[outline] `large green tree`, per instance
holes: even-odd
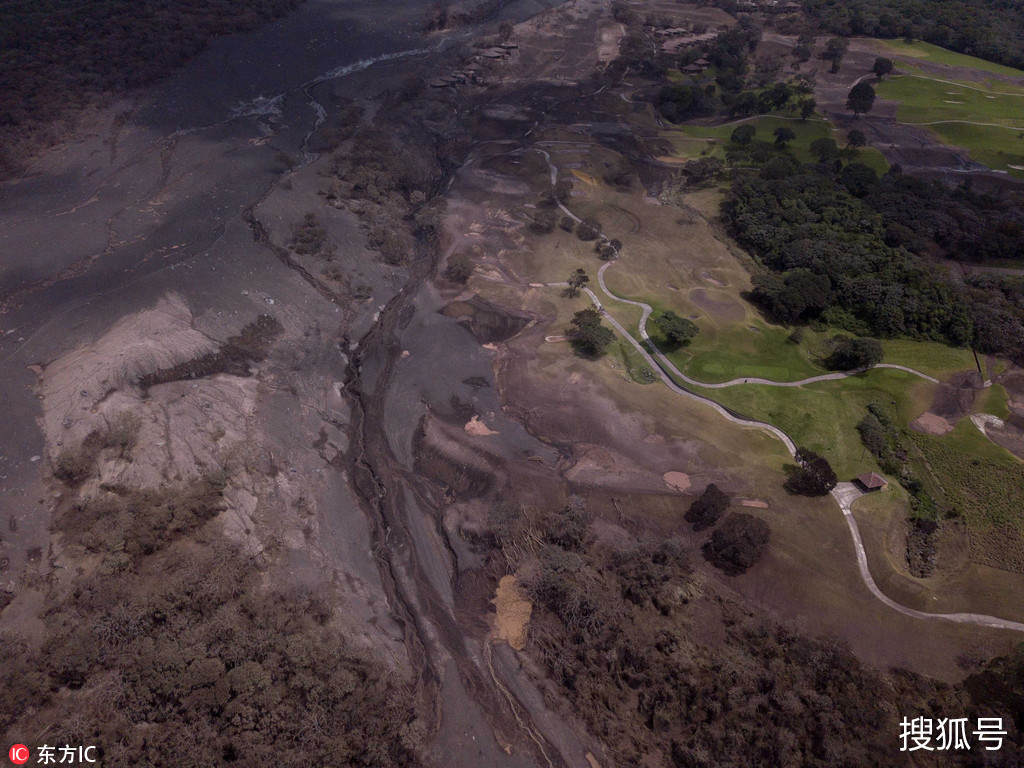
[[[876,97],[875,89],[865,81],[859,81],[849,92],[846,104],[848,109],[854,112],[855,116],[869,112],[872,108]]]
[[[672,346],[677,347],[687,344],[698,332],[698,327],[691,320],[679,316],[674,312],[670,310],[655,318],[654,323]]]
[[[579,354],[588,357],[599,357],[614,339],[614,334],[612,330],[604,326],[601,321],[602,315],[598,310],[591,306],[574,314],[570,327],[566,329],[566,335],[569,339]]]

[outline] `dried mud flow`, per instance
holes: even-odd
[[[458,595],[475,587],[460,580],[457,558],[441,527],[438,491],[416,472],[415,437],[427,412],[446,414],[456,401],[474,401],[476,411],[500,412],[489,354],[458,320],[442,313],[444,302],[428,280],[434,265],[426,259],[408,268],[389,268],[363,246],[357,220],[338,217],[330,236],[356,255],[342,266],[373,287],[376,301],[359,303],[287,247],[293,223],[322,204],[315,134],[342,101],[370,103],[382,88],[377,76],[397,82],[414,63],[447,44],[444,35],[424,39],[419,29],[427,3],[308,1],[295,14],[254,33],[225,38],[166,82],[85,118],[81,133],[39,159],[25,175],[0,189],[0,398],[7,416],[0,464],[3,588],[14,599],[0,615],[0,629],[36,634],[47,568],[60,568],[62,553],[48,544],[50,517],[71,495],[52,480],[53,459],[116,404],[145,403],[147,419],[134,468],[138,482],[170,482],[197,471],[220,454],[217,441],[236,440],[246,454],[246,486],[230,492],[249,501],[231,525],[251,540],[251,522],[279,506],[313,511],[313,534],[282,518],[275,533],[294,545],[281,572],[302,582],[328,577],[344,584],[346,621],[356,638],[393,663],[398,674],[414,681],[432,739],[424,750],[430,763],[460,767],[586,765],[593,745],[582,745],[577,728],[556,715],[508,649],[489,644],[484,595],[468,611]],[[245,402],[224,412],[209,446],[173,431],[202,424],[211,398],[237,378]],[[505,451],[558,463],[558,452],[536,441],[510,420],[500,426]],[[274,317],[273,343],[252,355],[230,356],[245,325],[265,316]],[[489,307],[476,307],[481,333],[503,335],[527,319],[489,316]],[[500,18],[522,19],[556,2],[518,0],[501,5]],[[151,339],[146,328],[171,311],[180,328],[174,338]],[[92,365],[88,388],[72,375],[84,359]],[[110,377],[103,368],[117,363],[120,373]]]

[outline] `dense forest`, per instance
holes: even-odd
[[[1012,258],[1024,253],[1024,210],[1019,199],[976,194],[965,186],[951,188],[902,175],[897,167],[880,177],[863,163],[834,161],[800,164],[788,151],[776,149],[758,154],[766,159],[758,170],[734,169],[734,180],[723,207],[723,216],[735,238],[758,257],[766,272],[755,275],[753,297],[779,321],[796,323],[819,320],[858,334],[888,338],[900,336],[966,346],[1020,360],[1024,346],[1024,309],[1015,280],[995,276],[965,281],[935,264],[935,257],[947,255],[959,259]],[[733,147],[748,157],[748,149]]]
[[[138,0],[128,3],[105,0],[21,0],[0,3],[0,130],[0,174],[9,173],[20,158],[9,148],[17,142],[27,152],[51,139],[44,125],[68,116],[68,110],[87,105],[97,96],[144,85],[164,76],[200,51],[212,37],[254,28],[297,7],[302,0]]]
[[[847,36],[859,35],[886,38],[902,37],[920,39],[956,51],[1018,68],[1024,68],[1024,3],[1012,0],[975,0],[969,3],[958,0],[804,0],[803,4],[808,13],[831,33]]]

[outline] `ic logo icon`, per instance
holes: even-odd
[[[30,751],[24,744],[14,744],[9,751],[9,758],[11,762],[17,765],[21,765],[27,762],[30,756]]]

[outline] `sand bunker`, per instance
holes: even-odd
[[[515,575],[506,575],[500,579],[493,602],[496,608],[495,627],[495,635],[497,639],[506,641],[514,650],[523,650],[525,646],[527,627],[532,614],[532,603],[524,597],[517,585]]]
[[[770,507],[768,503],[762,500],[752,499],[739,499],[738,502],[740,506],[760,509],[767,509]]]
[[[491,430],[483,423],[478,415],[474,415],[464,428],[468,434],[476,436],[489,436],[499,434],[499,432]]]
[[[933,435],[944,435],[951,431],[955,426],[945,418],[935,413],[929,411],[924,413],[912,422],[910,426],[918,431]]]
[[[676,491],[683,492],[687,490],[691,487],[691,481],[689,475],[685,473],[676,471],[671,471],[664,473],[663,478],[666,484],[672,489]]]
[[[725,287],[726,284],[718,280],[713,277],[707,272],[701,272],[701,278],[706,281],[710,283],[719,287]]]
[[[980,431],[987,436],[987,428],[1001,429],[1005,427],[1005,422],[1001,419],[991,414],[980,413],[971,415],[971,420]]]

